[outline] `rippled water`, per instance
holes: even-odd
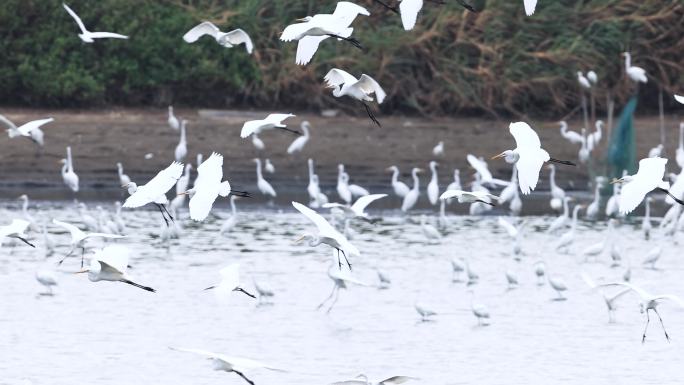
[[[281,210],[241,212],[236,229],[223,237],[216,236],[222,220],[213,217],[199,226],[181,218],[185,233],[167,249],[159,240],[160,220],[153,211],[125,211],[129,237],[122,242],[133,249],[130,274],[139,282],[156,288],[158,293],[149,293],[121,283],[89,282],[86,276],[69,274],[80,267],[76,257],[65,261],[54,296],[38,296],[43,289],[33,277],[37,269],[54,268],[57,257],[66,251],[67,236],[50,226],[61,248],[48,260],[43,257],[41,236],[33,235],[39,249],[6,245],[0,250],[2,290],[0,301],[0,384],[240,384],[245,382],[234,374],[213,371],[210,362],[198,356],[168,350],[169,346],[190,347],[257,359],[289,370],[288,374],[258,370],[248,373],[257,384],[325,384],[364,372],[375,378],[399,374],[419,377],[424,384],[619,383],[624,384],[681,383],[684,360],[680,341],[684,341],[684,312],[668,303],[660,310],[673,342],[668,345],[654,316],[647,342],[640,344],[644,321],[634,296],[623,297],[615,324],[609,324],[605,306],[599,294],[590,291],[579,275],[582,270],[597,279],[619,280],[627,266],[612,268],[607,253],[596,262],[584,263],[578,250],[603,238],[606,223],[579,226],[573,256],[554,252],[555,237],[542,233],[549,218],[529,217],[521,261],[512,260],[510,239],[496,224],[496,218],[452,217],[440,244],[426,244],[417,216],[406,220],[389,211],[378,225],[354,225],[357,235],[352,239],[363,255],[352,260],[357,279],[376,285],[376,267],[393,279],[390,289],[354,286],[340,292],[339,301],[329,315],[315,309],[333,287],[326,273],[332,255],[324,245],[314,249],[293,243],[294,238],[312,227],[303,217],[286,208]],[[633,225],[623,224],[618,230],[620,242],[632,265],[632,282],[657,291],[684,294],[680,247],[657,233],[647,242]],[[269,284],[277,292],[272,306],[256,306],[256,301],[238,293],[222,302],[201,289],[216,282],[220,267],[239,261],[244,286],[253,292],[252,277]],[[532,264],[545,258],[549,274],[563,276],[569,287],[566,301],[554,301],[555,293],[547,284],[538,287]],[[481,280],[473,286],[452,282],[450,258],[467,256]],[[76,222],[78,217],[70,204],[44,205],[32,214],[40,221],[56,218]],[[480,327],[470,310],[470,288],[491,313],[490,326]],[[643,269],[640,264],[646,252],[659,243],[665,246],[658,270]],[[420,322],[413,305],[417,300],[439,313],[432,322]],[[517,272],[521,287],[508,291],[504,273],[509,269]],[[4,223],[22,213],[0,210]]]

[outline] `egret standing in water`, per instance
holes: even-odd
[[[153,203],[159,210],[168,227],[169,223],[166,214],[172,222],[173,218],[164,205],[169,202],[165,194],[175,185],[183,172],[183,163],[174,162],[169,166],[160,172],[146,184],[138,187],[133,181],[122,187],[127,188],[130,195],[123,204],[123,208],[135,208],[143,206],[149,203]]]
[[[428,184],[427,189],[427,193],[429,200],[432,205],[436,205],[439,201],[439,190],[437,168],[438,164],[434,161],[429,162],[429,167],[431,171],[431,180]]]
[[[665,172],[665,166],[668,160],[664,158],[659,158],[646,158],[639,161],[639,168],[637,174],[625,176],[612,182],[614,184],[622,184],[619,199],[619,212],[623,214],[627,214],[633,211],[644,199],[646,195],[653,190],[658,190],[666,193],[681,205],[684,205],[683,201],[673,195],[669,192],[670,184],[663,180]]]
[[[540,140],[536,132],[525,122],[510,123],[509,129],[515,140],[517,145],[516,149],[512,150],[507,150],[491,159],[504,158],[507,163],[515,165],[518,171],[518,179],[521,191],[525,196],[535,189],[539,178],[539,173],[544,162],[548,161],[566,165],[576,165],[571,162],[551,158],[547,152],[541,148]]]
[[[138,284],[132,281],[126,272],[128,265],[130,251],[127,247],[119,245],[110,245],[96,252],[94,256],[91,258],[90,267],[79,271],[76,273],[88,273],[89,280],[93,282],[102,281],[122,282],[154,293],[156,289]]]
[[[391,183],[394,193],[400,198],[404,198],[408,194],[410,190],[408,186],[403,182],[398,180],[399,170],[397,166],[393,165],[386,170],[392,172],[392,176]]]
[[[61,171],[63,180],[66,186],[70,189],[75,193],[79,191],[79,179],[78,175],[74,172],[72,159],[71,146],[66,146],[67,154],[67,158],[61,160],[63,166]]]
[[[168,106],[168,117],[167,122],[170,128],[171,128],[175,131],[178,131],[180,128],[180,122],[176,116],[174,115],[173,106]]]
[[[404,197],[401,208],[402,212],[406,212],[413,208],[417,202],[420,194],[420,183],[418,175],[422,170],[418,168],[412,168],[413,186],[412,188]]]
[[[291,155],[302,151],[308,142],[310,138],[310,123],[307,121],[303,121],[300,126],[303,134],[295,139],[290,145],[287,149],[287,153]]]
[[[180,135],[179,142],[175,149],[174,153],[176,162],[180,162],[184,159],[187,154],[186,125],[187,121],[183,119],[180,125]]]
[[[277,195],[275,191],[269,182],[264,179],[262,171],[261,161],[259,158],[255,158],[254,161],[256,164],[257,186],[260,192],[264,195],[271,196],[269,197],[275,198]]]

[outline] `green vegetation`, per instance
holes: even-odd
[[[634,54],[634,63],[645,68],[653,78],[641,91],[643,106],[656,106],[658,85],[671,92],[681,88],[684,71],[684,3],[680,0],[541,0],[535,17],[526,17],[520,0],[470,0],[483,9],[479,14],[468,13],[451,0],[444,7],[427,2],[414,31],[404,32],[398,17],[369,1],[356,1],[370,9],[372,17],[359,17],[354,24],[356,37],[368,48],[366,54],[347,44],[325,41],[311,64],[303,68],[294,64],[296,45],[277,40],[284,26],[307,14],[332,12],[335,3],[306,0],[165,0],[71,0],[69,4],[91,29],[129,34],[130,40],[111,40],[85,44],[77,37],[78,27],[61,6],[60,0],[4,0],[0,12],[0,103],[12,105],[70,107],[114,105],[165,105],[169,103],[197,106],[230,107],[279,107],[316,109],[349,106],[348,101],[333,99],[322,85],[322,76],[335,65],[355,74],[368,73],[375,77],[390,95],[382,109],[429,114],[473,113],[554,115],[567,112],[579,104],[575,71],[596,70],[600,83],[596,98],[601,109],[609,90],[619,104],[629,97],[632,86],[623,77],[621,52],[628,49]],[[223,29],[242,28],[254,39],[255,53],[248,56],[242,47],[225,50],[208,37],[192,45],[182,41],[182,34],[201,20],[212,20]]]

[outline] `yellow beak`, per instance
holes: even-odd
[[[505,152],[503,152],[490,158],[490,160],[494,160],[496,159],[505,157]]]
[[[85,269],[82,269],[74,273],[74,274],[78,274],[85,273],[89,272],[89,269],[83,268]]]

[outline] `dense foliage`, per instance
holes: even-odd
[[[92,30],[114,31],[131,36],[131,40],[109,40],[86,44],[77,37],[78,27],[61,6],[61,0],[4,0],[0,12],[0,103],[33,106],[164,105],[170,103],[198,106],[233,107],[243,106],[305,108],[317,109],[349,105],[348,101],[333,99],[322,85],[322,76],[331,68],[337,66],[357,75],[365,72],[377,78],[390,95],[382,109],[434,114],[465,112],[558,114],[569,111],[579,103],[576,71],[594,69],[601,78],[596,97],[601,104],[608,90],[620,101],[627,98],[632,85],[624,79],[621,52],[630,49],[635,64],[646,68],[653,79],[642,90],[642,105],[655,105],[659,86],[671,92],[682,89],[684,69],[684,3],[680,0],[540,0],[536,16],[526,17],[520,0],[469,0],[483,10],[476,14],[467,12],[452,0],[442,7],[428,1],[414,31],[404,32],[398,17],[369,0],[356,1],[370,9],[372,17],[359,17],[354,24],[356,36],[368,50],[364,53],[348,44],[326,41],[307,67],[294,65],[295,44],[279,42],[279,34],[286,25],[307,14],[333,12],[335,1],[291,0],[260,1],[256,0],[71,0],[69,4]],[[254,55],[247,55],[243,48],[223,49],[208,37],[194,44],[185,44],[180,36],[201,20],[213,20],[224,30],[239,27],[250,33],[256,47]]]

